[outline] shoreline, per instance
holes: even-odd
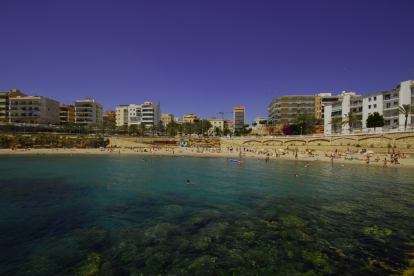
[[[150,152],[137,152],[130,149],[118,149],[112,152],[107,151],[102,151],[98,149],[60,149],[32,149],[29,151],[22,150],[0,149],[0,155],[18,156],[27,155],[33,156],[34,155],[65,155],[71,157],[72,153],[74,156],[81,155],[122,156],[159,157],[160,155],[163,157],[175,157],[182,158],[183,154],[184,157],[207,158],[240,159],[237,151],[230,153],[231,152],[213,153],[205,150],[203,153],[197,153],[194,148],[179,148],[174,149],[174,155],[172,149],[167,150],[163,149]],[[330,158],[324,157],[323,156],[311,157],[303,156],[303,154],[298,154],[298,158],[297,160],[291,152],[278,158],[274,155],[269,157],[269,161],[296,161],[312,163],[316,162],[331,163]],[[361,165],[366,166],[365,161],[359,160],[352,161],[343,159],[343,157],[339,159],[334,159],[333,165]],[[399,159],[400,165],[395,165],[388,163],[387,167],[397,168],[402,167],[409,168],[414,166],[414,159],[409,158],[405,159]],[[246,154],[242,156],[242,159],[259,159],[259,162],[265,162],[267,155],[263,154],[258,154],[251,152],[246,152]],[[388,161],[391,157],[387,154],[373,154],[371,158],[375,158],[378,156],[382,160],[386,157]],[[370,162],[369,166],[383,167],[383,161],[378,162]],[[354,157],[363,158],[366,157],[361,154],[353,154]],[[323,153],[315,152],[315,154],[323,155]],[[347,159],[351,157],[351,155],[347,155]],[[119,154],[119,150],[122,152]]]

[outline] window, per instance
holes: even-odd
[[[371,109],[371,105],[368,105],[368,108]]]
[[[369,103],[371,100],[371,98],[368,98]]]
[[[385,120],[385,125],[388,126],[390,125],[390,120]]]
[[[392,97],[390,96],[392,95],[388,94],[384,96],[384,100],[388,100]]]
[[[376,101],[377,97],[373,97],[373,100]]]
[[[394,124],[398,124],[399,119],[398,121],[398,119],[395,119],[393,120]]]
[[[391,103],[386,103],[386,108],[390,108],[391,107]]]
[[[394,96],[392,97],[397,98],[398,97],[398,93],[396,93],[392,95]]]
[[[377,108],[377,104],[374,104],[373,107],[376,108]]]

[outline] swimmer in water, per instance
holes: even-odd
[[[294,177],[298,177],[299,176],[295,173],[294,172]]]
[[[190,180],[187,180],[187,185],[194,185],[194,183],[190,183]]]
[[[305,167],[306,169],[309,165],[309,164],[308,162]]]

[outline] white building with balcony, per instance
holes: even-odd
[[[332,134],[335,130],[331,124],[332,118],[341,118],[342,121],[346,120],[345,115],[352,111],[356,115],[358,119],[362,121],[362,125],[351,128],[355,131],[360,131],[362,130],[375,131],[366,127],[366,121],[369,115],[377,112],[383,115],[385,120],[385,124],[384,129],[403,129],[405,122],[405,116],[398,113],[398,108],[404,104],[414,104],[414,87],[413,80],[407,80],[402,82],[394,89],[384,91],[362,96],[356,96],[355,93],[342,93],[343,97],[342,101],[326,104],[324,110],[324,134]],[[345,134],[349,133],[349,125],[347,124],[343,126],[336,127],[337,130]],[[407,126],[410,126],[414,121],[414,114],[408,117]],[[381,128],[375,128],[378,130]]]
[[[145,103],[141,105],[141,119],[147,126],[156,125],[161,121],[161,112],[160,105],[158,104],[154,104],[151,102],[145,102]]]
[[[39,96],[27,96],[25,97],[19,96],[13,98],[9,98],[9,122],[12,123],[37,124],[52,125],[58,125],[60,118],[60,103],[57,101]]]
[[[74,102],[75,104],[75,122],[78,124],[83,124],[83,125],[96,127],[103,123],[103,106],[100,104],[96,102],[94,98],[87,98],[84,100],[79,100]]]

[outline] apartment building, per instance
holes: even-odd
[[[116,126],[119,126],[128,125],[129,116],[128,113],[129,109],[129,105],[121,105],[117,107],[116,108]]]
[[[414,104],[414,89],[413,80],[408,80],[400,83],[396,88],[384,91],[374,93],[362,96],[356,96],[355,93],[342,93],[343,97],[342,101],[335,103],[326,104],[325,109],[324,124],[325,134],[330,134],[335,131],[330,123],[333,118],[340,118],[344,121],[346,117],[344,116],[350,112],[354,112],[358,119],[362,121],[362,125],[358,127],[352,127],[353,131],[370,130],[374,130],[366,128],[366,120],[370,114],[377,112],[383,115],[385,120],[385,124],[384,129],[393,129],[397,128],[404,129],[405,117],[403,114],[398,114],[398,108],[404,104]],[[349,125],[344,125],[346,126],[336,128],[343,133],[349,133]],[[409,116],[407,121],[407,125],[411,125],[414,121],[413,114]]]
[[[154,104],[151,102],[145,102],[145,103],[141,105],[142,115],[142,122],[144,122],[147,126],[157,125],[161,120],[161,113],[160,104]]]
[[[116,115],[115,111],[109,110],[107,110],[105,114],[103,116],[103,120],[104,124],[105,124],[109,126],[115,126],[116,124]]]
[[[213,117],[210,119],[209,120],[212,126],[208,131],[209,134],[213,134],[215,131],[216,127],[218,127],[222,132],[226,127],[227,129],[227,120],[223,119],[217,119],[214,117]]]
[[[243,129],[243,127],[245,124],[245,107],[243,106],[234,106],[233,113],[234,129],[237,130]]]
[[[192,113],[187,114],[189,115],[184,115],[183,118],[182,123],[188,123],[195,124],[199,123],[199,122],[204,119],[198,117]]]
[[[79,124],[83,124],[83,125],[96,127],[103,123],[103,106],[100,104],[96,102],[94,98],[87,98],[84,100],[79,100],[74,102],[75,104],[75,122]]]
[[[60,107],[60,125],[65,125],[69,123],[75,124],[75,108],[73,105],[69,105],[63,104]]]
[[[9,122],[9,99],[12,98],[19,96],[23,97],[27,97],[27,95],[22,93],[17,89],[14,89],[7,92],[0,92],[0,121],[5,122]]]
[[[252,125],[253,130],[254,129],[258,129],[262,127],[262,124],[261,126],[260,121],[268,120],[268,118],[264,117],[257,117],[254,122],[254,123],[258,124],[256,126]]]
[[[165,126],[172,122],[175,122],[175,116],[174,118],[173,114],[169,113],[164,113],[162,114],[161,115],[161,120],[164,126]]]
[[[316,118],[322,118],[321,107],[321,97],[312,95],[293,95],[291,96],[283,96],[275,98],[268,107],[268,121],[273,122],[273,124],[282,125],[286,125],[290,123],[300,114],[306,112],[314,114]]]
[[[227,128],[232,131],[234,131],[234,121],[230,120],[226,120],[225,118]]]
[[[320,93],[317,95],[321,98],[319,99],[320,103],[320,107],[321,106],[320,110],[317,110],[317,114],[316,118],[319,118],[324,119],[324,109],[325,105],[329,103],[333,103],[341,101],[343,98],[343,96],[342,95],[332,96],[332,93]]]
[[[9,97],[9,122],[12,123],[38,124],[51,125],[58,125],[60,120],[60,102],[40,96],[18,96],[14,97]]]

